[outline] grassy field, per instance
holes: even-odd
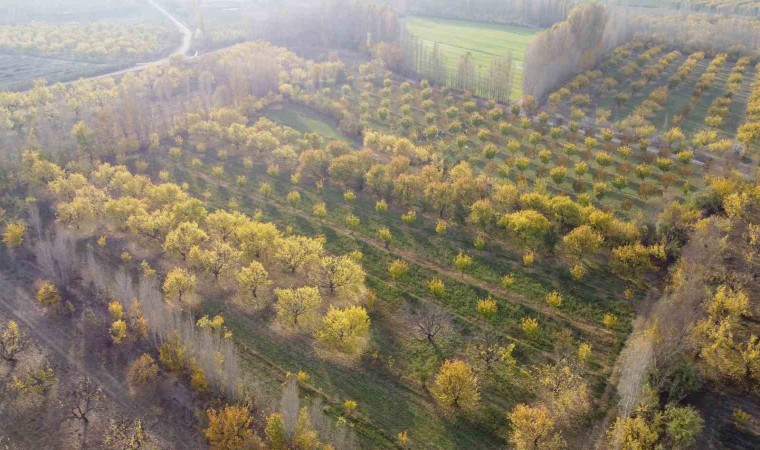
[[[313,112],[299,106],[287,104],[289,105],[275,105],[263,111],[263,115],[280,124],[294,129],[303,133],[310,132],[318,133],[328,139],[346,140],[346,138],[331,121],[331,119],[317,115]]]
[[[454,69],[459,63],[461,57],[469,52],[472,56],[477,67],[487,70],[494,59],[505,55],[510,52],[514,60],[514,85],[513,98],[521,97],[522,83],[522,69],[526,49],[531,38],[539,30],[531,28],[466,21],[429,18],[410,16],[405,19],[405,24],[411,33],[432,45],[436,42],[447,59],[447,64]]]

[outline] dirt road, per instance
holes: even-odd
[[[171,54],[161,59],[149,62],[136,64],[137,65],[105,73],[90,77],[83,77],[83,79],[97,79],[121,75],[128,73],[141,71],[151,67],[167,64],[174,55],[180,55],[184,58],[187,58],[191,48],[193,35],[191,29],[179,20],[163,7],[154,0],[147,0],[148,3],[171,21],[174,26],[179,30],[182,35],[182,42]],[[72,80],[62,84],[66,85],[79,80]]]

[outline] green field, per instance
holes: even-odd
[[[329,117],[324,117],[317,115],[313,112],[299,106],[287,104],[289,105],[275,105],[263,111],[263,115],[280,124],[294,129],[303,133],[310,132],[318,133],[328,139],[343,140],[347,140],[345,136],[340,132]]]
[[[472,55],[477,67],[483,70],[488,70],[493,60],[511,52],[514,62],[514,89],[511,97],[516,98],[522,95],[522,70],[525,53],[530,40],[539,30],[533,28],[468,21],[428,18],[411,16],[405,19],[405,24],[411,33],[431,45],[437,42],[447,60],[447,64],[455,69],[459,63],[461,57],[468,53]]]

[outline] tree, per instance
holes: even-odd
[[[269,415],[266,419],[266,424],[264,432],[270,447],[273,450],[288,450],[288,438],[285,426],[283,414],[279,412],[276,412]]]
[[[743,381],[750,385],[755,383],[760,377],[760,340],[756,335],[743,332],[740,318],[750,316],[749,297],[742,291],[721,285],[707,304],[707,317],[697,321],[692,330],[692,338],[698,346],[700,356],[706,369],[710,371],[715,378]]]
[[[534,248],[544,241],[551,229],[551,223],[544,215],[537,211],[528,209],[509,214],[505,214],[499,221],[499,225],[508,229],[515,233],[524,244],[530,248]]]
[[[81,153],[88,155],[91,162],[93,161],[94,155],[93,155],[95,144],[95,136],[93,132],[83,121],[79,121],[72,127],[71,136],[75,139],[78,148]]]
[[[219,409],[211,408],[207,411],[208,419],[208,425],[204,432],[205,437],[208,439],[211,450],[236,450],[246,448],[255,448],[254,444],[256,437],[252,429],[253,419],[246,407],[228,405]]]
[[[697,436],[701,433],[704,426],[704,422],[696,409],[690,406],[682,407],[668,406],[663,415],[666,422],[665,431],[668,440],[672,448],[679,449],[691,448],[693,445]]]
[[[432,343],[436,336],[448,328],[450,320],[448,314],[442,309],[435,305],[430,305],[424,304],[413,314],[413,322],[416,328],[422,335],[422,338]]]
[[[460,273],[463,278],[464,276],[464,272],[472,265],[473,261],[471,256],[467,255],[460,251],[454,259],[454,263],[457,269]]]
[[[214,280],[218,280],[219,276],[227,269],[234,266],[242,256],[242,252],[228,243],[214,239],[208,249],[202,249],[196,246],[191,249],[188,256],[191,265],[201,269],[214,276]]]
[[[224,210],[217,210],[207,216],[205,222],[207,231],[210,238],[214,240],[225,242],[232,238],[236,230],[248,222],[248,218],[238,212],[231,213]]]
[[[167,234],[163,249],[168,253],[173,253],[181,256],[183,260],[186,260],[192,248],[199,246],[208,240],[208,235],[194,222],[181,222],[176,228]]]
[[[546,298],[547,303],[551,306],[556,308],[560,306],[562,302],[562,297],[560,293],[556,291],[553,291],[547,295]]]
[[[141,388],[152,383],[156,380],[158,372],[158,368],[153,357],[146,353],[136,359],[128,366],[126,377],[129,384],[133,389]]]
[[[486,230],[490,228],[496,222],[497,214],[489,199],[481,199],[472,204],[470,208],[470,213],[468,220],[470,223],[479,228]]]
[[[510,441],[516,450],[557,450],[565,448],[565,443],[560,433],[556,430],[554,422],[547,408],[542,406],[534,407],[523,404],[517,404],[508,415],[512,426],[512,433],[510,437]]]
[[[95,219],[98,207],[91,197],[85,196],[76,196],[72,201],[58,204],[56,211],[58,221],[68,226],[74,226],[78,231],[83,225],[87,225]]]
[[[21,246],[24,240],[24,236],[26,229],[26,224],[21,221],[15,221],[7,224],[4,232],[2,241],[7,247],[12,248],[17,248]]]
[[[109,330],[109,332],[113,342],[116,344],[120,344],[127,336],[127,325],[125,321],[120,319],[113,322]]]
[[[163,292],[168,299],[179,304],[188,304],[192,303],[196,285],[196,277],[185,270],[181,268],[173,268],[167,275],[163,285]]]
[[[390,250],[390,245],[392,241],[392,234],[390,230],[386,227],[382,227],[378,232],[378,235],[383,242],[386,250]]]
[[[245,258],[252,259],[268,260],[269,256],[275,252],[273,243],[278,243],[281,238],[281,234],[275,225],[271,223],[265,223],[254,221],[250,221],[234,229],[235,240],[243,253]]]
[[[459,360],[446,360],[436,376],[433,384],[430,389],[433,396],[439,404],[445,407],[451,407],[458,410],[467,411],[471,411],[475,409],[479,401],[480,397],[478,381],[471,368],[466,362]]]
[[[320,257],[323,250],[323,243],[319,240],[303,236],[290,236],[280,239],[275,243],[276,249],[275,257],[292,273],[307,264],[316,261]]]
[[[497,314],[498,308],[496,301],[489,296],[488,298],[484,299],[478,299],[476,305],[476,312],[485,320],[491,319]]]
[[[297,327],[297,326],[311,323],[316,317],[318,307],[322,304],[322,299],[317,288],[313,287],[302,287],[295,289],[276,289],[275,294],[277,298],[277,302],[275,306],[278,318],[283,325],[290,327]]]
[[[362,348],[368,337],[369,333],[370,319],[365,309],[358,306],[350,306],[344,309],[339,309],[331,307],[328,312],[322,319],[322,323],[316,332],[317,339],[324,344],[341,352],[354,354],[359,352]]]
[[[525,317],[521,319],[521,328],[528,336],[533,337],[537,335],[539,331],[539,324],[536,318],[529,317]]]
[[[67,412],[66,419],[76,419],[88,423],[89,421],[88,415],[94,410],[99,407],[99,404],[102,399],[102,390],[98,385],[94,384],[88,376],[84,376],[77,381],[74,386],[65,405]]]
[[[49,308],[53,308],[60,304],[61,300],[60,294],[56,286],[52,283],[48,281],[43,281],[40,286],[37,292],[36,299],[41,306]]]
[[[618,417],[615,422],[608,431],[608,439],[612,448],[619,448],[623,450],[654,449],[659,437],[657,431],[653,429],[643,416],[639,416],[626,418]]]
[[[537,368],[534,373],[534,377],[538,385],[538,394],[543,403],[552,413],[552,418],[558,425],[569,428],[579,424],[591,411],[592,403],[590,391],[587,383],[579,373],[578,368],[570,365],[565,359],[553,364],[546,364]]]
[[[318,285],[324,289],[328,290],[331,295],[337,293],[339,297],[346,298],[361,293],[364,288],[365,274],[360,264],[348,256],[335,257],[333,256],[327,256],[320,259],[315,271],[311,275]]]
[[[17,356],[27,348],[30,342],[27,334],[20,329],[15,321],[12,320],[7,323],[6,328],[0,335],[0,357],[6,361],[11,362],[17,361]]]
[[[575,228],[562,238],[565,250],[577,260],[582,261],[587,255],[592,254],[598,251],[604,240],[603,236],[587,225],[582,225]]]
[[[152,241],[162,242],[169,231],[173,221],[171,213],[166,210],[157,210],[149,213],[142,209],[137,209],[134,215],[129,216],[126,222],[126,226],[134,235],[142,237]]]
[[[456,193],[450,183],[439,181],[429,183],[425,186],[424,195],[426,202],[434,208],[438,213],[439,217],[443,216],[446,210],[450,208],[454,203],[456,199]]]
[[[388,270],[390,274],[394,281],[397,281],[407,273],[409,267],[407,262],[400,259],[396,259],[390,263]]]
[[[432,278],[428,284],[428,289],[431,294],[438,299],[440,299],[444,296],[445,292],[445,287],[444,283],[441,279],[437,278]]]
[[[657,245],[648,247],[638,243],[634,244],[617,247],[612,250],[612,258],[610,262],[611,267],[614,272],[619,275],[637,279],[642,276],[645,272],[656,269],[651,258],[664,259],[665,257],[663,245]]]
[[[47,394],[56,382],[56,378],[52,368],[48,367],[45,362],[41,368],[37,368],[27,367],[22,376],[13,376],[9,384],[9,388],[15,393],[21,395],[26,395],[31,394],[42,395]]]
[[[138,450],[145,447],[148,442],[148,437],[145,432],[141,419],[135,419],[131,423],[111,418],[104,435],[103,443],[107,448],[129,450]]]
[[[236,277],[240,289],[245,295],[248,298],[258,299],[258,290],[273,283],[268,279],[268,274],[263,265],[257,261],[254,261],[246,267],[241,268]]]

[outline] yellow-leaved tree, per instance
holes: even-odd
[[[217,410],[212,408],[207,411],[208,419],[208,425],[204,432],[204,434],[209,441],[209,445],[212,450],[237,450],[245,448],[257,448],[260,441],[253,431],[252,428],[253,419],[247,408],[240,406],[233,406],[229,405]]]
[[[459,360],[446,360],[439,370],[431,387],[431,393],[440,405],[458,410],[467,411],[472,411],[477,407],[480,397],[478,380],[472,369],[466,362]]]
[[[323,317],[321,325],[316,332],[316,336],[318,340],[330,348],[346,353],[353,354],[360,353],[366,345],[369,334],[370,319],[365,309],[358,306],[350,306],[344,309],[339,309],[331,307],[327,314]]]

